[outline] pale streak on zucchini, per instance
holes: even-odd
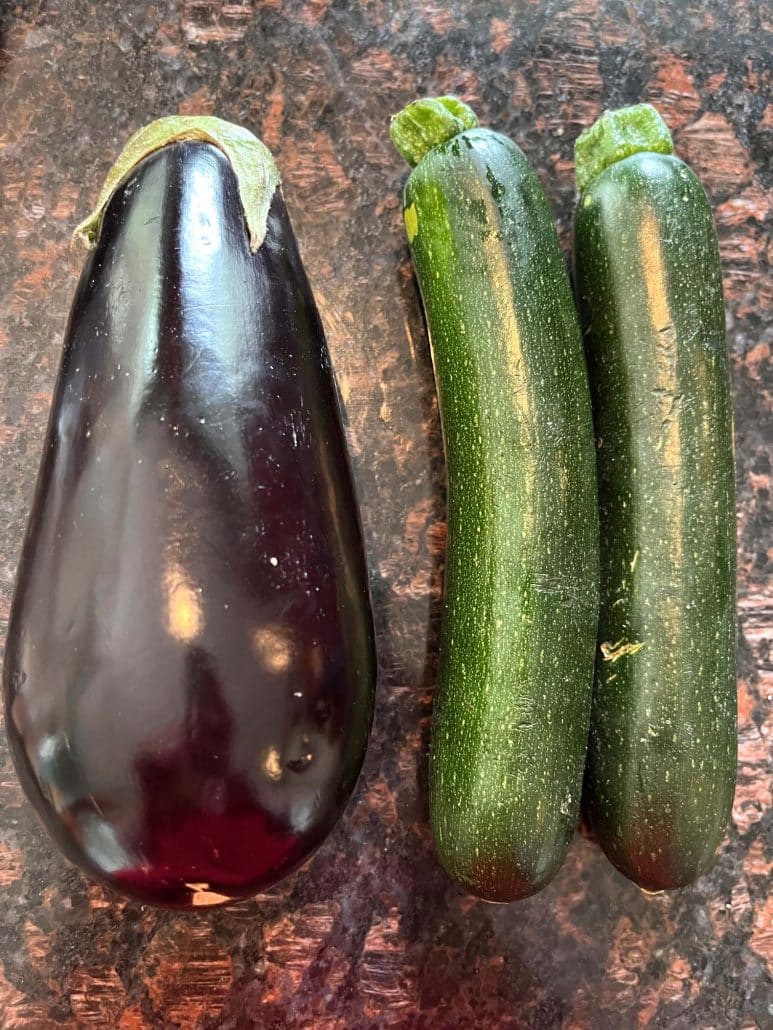
[[[645,646],[644,642],[629,642],[619,641],[614,644],[605,642],[600,645],[600,649],[604,660],[611,663],[617,662],[620,658],[637,654]]]
[[[74,230],[73,238],[89,247],[96,243],[105,209],[120,183],[142,159],[170,143],[188,140],[196,140],[212,144],[223,152],[231,164],[235,174],[249,234],[250,250],[256,253],[265,238],[269,208],[280,179],[273,156],[265,145],[247,129],[213,116],[168,116],[153,121],[136,132],[129,140],[108,174],[94,209]]]
[[[418,231],[418,216],[415,204],[412,204],[404,209],[404,219],[407,239],[409,244],[412,243]]]

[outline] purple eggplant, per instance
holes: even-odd
[[[176,131],[145,155],[119,161],[104,203],[87,230],[95,239],[74,300],[10,619],[4,673],[7,730],[19,778],[51,835],[69,858],[102,882],[143,901],[177,908],[224,903],[268,887],[300,865],[330,832],[353,789],[364,755],[372,714],[376,661],[363,540],[334,379],[321,324],[268,152],[261,145],[250,173],[243,130],[239,153],[218,146],[216,119],[204,119],[213,132],[180,131],[177,118]]]

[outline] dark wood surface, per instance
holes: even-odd
[[[290,212],[324,318],[344,400],[368,544],[382,671],[372,741],[357,792],[333,835],[305,868],[264,896],[232,908],[184,916],[120,901],[85,881],[53,848],[19,789],[7,752],[0,749],[0,1026],[4,1027],[283,1027],[773,1027],[773,890],[771,582],[771,241],[773,16],[763,0],[474,2],[222,0],[5,0],[0,15],[0,631],[4,631],[66,318],[82,258],[69,250],[69,233],[93,200],[108,167],[131,132],[154,117],[173,112],[215,113],[256,130],[277,155]],[[724,267],[736,408],[740,620],[739,773],[733,824],[713,872],[692,888],[648,897],[613,870],[589,836],[578,833],[562,872],[542,894],[515,906],[487,906],[459,893],[436,864],[427,825],[425,780],[444,540],[444,469],[427,342],[400,219],[399,193],[406,169],[388,142],[387,117],[409,99],[428,92],[455,92],[474,104],[482,120],[511,135],[536,162],[567,244],[574,200],[572,141],[607,106],[649,98],[658,104],[674,132],[677,149],[702,178],[714,204]]]

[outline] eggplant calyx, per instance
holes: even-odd
[[[448,141],[457,135],[478,125],[478,118],[468,105],[453,95],[434,98],[428,97],[411,102],[391,119],[390,134],[394,146],[411,167],[415,167],[426,153],[435,146]]]
[[[90,247],[98,238],[105,209],[121,182],[139,162],[151,153],[173,142],[195,140],[211,143],[225,154],[234,170],[248,229],[250,250],[256,253],[265,238],[269,208],[280,179],[273,156],[266,146],[247,129],[213,116],[168,116],[153,121],[136,132],[129,140],[108,174],[94,209],[74,230],[73,238]]]

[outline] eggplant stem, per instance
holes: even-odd
[[[222,151],[228,159],[235,173],[248,231],[250,250],[256,252],[265,239],[269,208],[275,192],[280,185],[280,177],[272,154],[264,144],[247,129],[213,116],[168,116],[153,121],[136,132],[129,140],[108,174],[94,209],[74,230],[73,239],[91,247],[98,238],[105,210],[121,182],[146,156],[172,143],[187,140],[196,140],[210,143]]]

